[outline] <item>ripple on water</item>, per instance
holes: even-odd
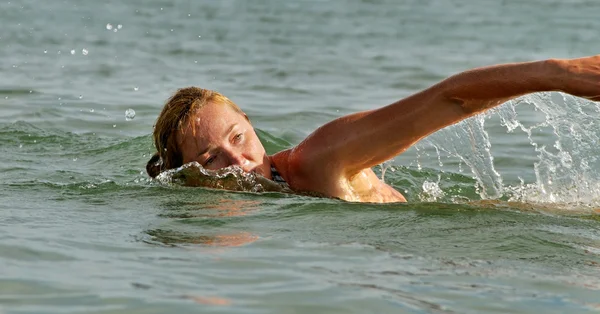
[[[37,90],[32,89],[20,88],[4,88],[0,87],[0,96],[4,95],[5,96],[20,96],[32,94],[38,94]]]
[[[0,258],[5,259],[15,260],[22,261],[45,261],[49,262],[66,261],[70,261],[74,260],[74,258],[55,252],[33,249],[20,246],[0,244]]]

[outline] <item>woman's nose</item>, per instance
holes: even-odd
[[[235,165],[240,167],[244,170],[247,171],[246,166],[249,165],[249,161],[245,158],[243,157],[241,153],[235,152],[231,152],[227,155],[229,155],[230,165]]]

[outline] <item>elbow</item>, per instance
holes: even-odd
[[[435,92],[433,93],[437,99],[434,101],[437,103],[444,104],[445,109],[460,117],[465,117],[473,115],[481,111],[477,108],[483,103],[474,99],[470,99],[461,93],[459,86],[458,87],[451,77],[434,86]]]
[[[511,98],[506,98],[482,97],[478,90],[469,91],[469,86],[458,86],[456,82],[450,78],[440,84],[438,93],[441,102],[446,104],[452,108],[456,114],[462,118],[469,117],[481,113],[499,105],[509,100]]]

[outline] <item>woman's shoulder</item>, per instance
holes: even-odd
[[[316,157],[309,151],[304,150],[300,147],[295,147],[277,153],[273,155],[269,156],[271,163],[291,188],[297,191],[318,191],[324,193],[322,190],[329,190],[332,183],[341,181],[341,173],[335,173],[335,167],[331,166],[331,160],[322,160]]]

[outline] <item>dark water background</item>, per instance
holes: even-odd
[[[24,1],[0,1],[0,305],[0,313],[181,313],[212,312],[235,313],[483,313],[488,312],[569,313],[597,311],[600,306],[600,247],[598,134],[599,105],[556,94],[533,95],[506,105],[496,111],[436,133],[390,163],[384,179],[406,194],[409,204],[371,205],[274,193],[252,194],[166,186],[149,181],[143,171],[153,149],[149,133],[164,100],[179,87],[196,85],[222,92],[246,110],[270,153],[297,143],[321,124],[348,113],[389,104],[461,70],[490,64],[556,57],[567,58],[600,53],[598,38],[600,3],[595,1],[387,1],[383,0],[359,1]],[[128,108],[135,111],[134,119],[125,119]]]

